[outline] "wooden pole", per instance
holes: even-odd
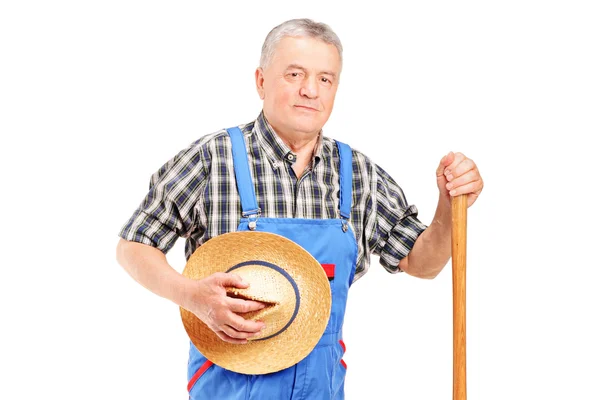
[[[460,195],[452,198],[452,273],[453,295],[453,400],[466,400],[466,250],[467,216],[467,195]]]

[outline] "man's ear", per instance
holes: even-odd
[[[264,90],[264,76],[263,71],[261,67],[258,67],[255,72],[255,76],[256,88],[258,93],[261,100],[264,100],[265,95]]]

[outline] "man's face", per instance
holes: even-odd
[[[264,70],[259,67],[256,72],[256,80],[258,93],[264,101],[263,110],[268,121],[278,133],[300,138],[309,138],[320,131],[330,116],[333,106],[341,70],[340,56],[335,46],[313,38],[305,38],[285,37],[278,44],[271,61]]]

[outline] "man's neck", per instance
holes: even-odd
[[[282,129],[278,129],[278,127],[269,122],[267,117],[265,114],[265,119],[272,129],[273,131],[296,156],[296,160],[292,167],[297,177],[300,178],[306,169],[308,165],[312,164],[315,149],[320,138],[320,131],[312,133],[306,132],[292,132]]]
[[[319,133],[317,133],[312,137],[303,137],[305,138],[291,137],[281,134],[276,130],[274,129],[275,133],[277,134],[296,156],[296,161],[292,167],[297,177],[300,178],[306,169],[312,162],[315,148],[317,145],[319,138]]]
[[[297,155],[301,154],[308,153],[312,155],[319,139],[319,134],[311,138],[301,139],[289,140],[284,137],[280,136],[280,137],[293,153]]]

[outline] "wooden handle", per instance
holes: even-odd
[[[452,198],[452,273],[453,295],[453,400],[466,400],[466,250],[467,216],[467,195],[460,195]]]

